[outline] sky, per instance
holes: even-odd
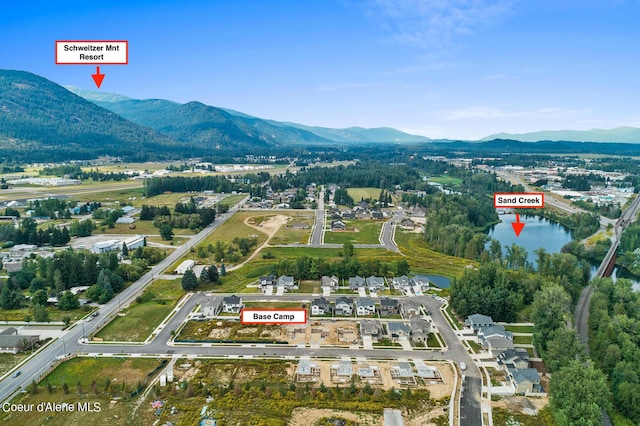
[[[324,127],[391,127],[432,138],[479,139],[498,132],[519,133],[543,130],[640,127],[640,24],[640,0],[261,0],[9,1],[0,2],[0,69],[27,70],[58,83],[97,91],[90,75],[96,71],[92,65],[55,65],[54,40],[129,40],[129,65],[100,66],[106,77],[99,91],[119,93],[136,99],[159,98],[181,102],[198,101],[210,105],[232,109],[258,117]]]

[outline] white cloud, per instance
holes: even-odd
[[[369,9],[372,15],[381,19],[384,27],[389,30],[394,40],[404,43],[430,49],[441,49],[450,46],[456,37],[473,33],[476,28],[482,25],[491,24],[509,14],[517,0],[375,0]]]

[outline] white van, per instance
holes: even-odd
[[[464,370],[462,371],[466,370],[466,363],[464,362],[460,362],[459,365],[461,370]]]

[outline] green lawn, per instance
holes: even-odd
[[[533,333],[534,330],[534,326],[505,325],[504,327],[506,331],[509,331],[515,333]]]
[[[514,336],[513,339],[514,344],[518,345],[523,344],[532,344],[532,336]]]
[[[145,221],[138,220],[134,222],[135,228],[130,230],[129,224],[114,224],[114,228],[104,227],[98,226],[98,229],[93,232],[94,235],[99,234],[129,234],[152,235],[160,235],[159,229],[153,226],[153,221]],[[194,232],[186,228],[182,229],[178,228],[174,228],[173,231],[175,235],[194,235]]]
[[[383,221],[365,220],[344,220],[347,227],[347,231],[341,231],[333,232],[329,230],[330,226],[330,221],[327,227],[324,242],[330,244],[342,244],[348,241],[355,243],[366,244],[379,244],[379,237]]]
[[[109,341],[129,341],[138,342],[146,340],[152,332],[174,308],[175,304],[184,293],[179,280],[155,280],[129,308],[122,311],[127,315],[117,317],[99,332],[96,337]]]
[[[436,182],[434,183],[439,183],[446,186],[460,186],[462,183],[462,179],[458,178],[451,177],[449,176],[444,175],[440,176],[437,176],[429,178],[429,181]]]
[[[348,188],[347,190],[348,194],[352,197],[355,203],[357,203],[363,199],[373,199],[377,200],[380,195],[381,189],[379,188],[365,187],[360,188]]]
[[[0,376],[4,375],[5,373],[9,371],[15,366],[21,362],[31,354],[29,353],[22,353],[16,354],[4,353],[0,353]]]

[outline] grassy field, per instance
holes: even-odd
[[[102,227],[98,227],[93,234],[122,234],[159,235],[159,229],[153,226],[153,221],[143,221],[137,220],[135,223],[135,229],[129,229],[129,224],[114,224],[114,228]],[[186,228],[182,229],[177,228],[173,228],[174,235],[194,235],[193,231]],[[165,243],[170,244],[167,240]]]
[[[347,190],[348,194],[352,197],[355,203],[357,203],[363,199],[373,199],[377,200],[380,194],[381,189],[377,188],[367,187],[361,188],[348,188]]]
[[[427,243],[422,239],[420,234],[418,234],[397,230],[395,234],[395,240],[401,251],[405,254],[411,268],[411,273],[425,273],[444,276],[450,278],[460,277],[468,265],[477,266],[477,263],[471,260],[454,257],[442,254],[429,249]]]
[[[184,293],[179,280],[155,280],[137,300],[127,309],[122,311],[127,315],[117,317],[99,332],[96,337],[111,341],[144,341],[172,310],[179,299]]]
[[[63,317],[70,316],[72,323],[84,316],[94,308],[88,306],[84,306],[74,310],[68,311],[63,311],[53,306],[46,306],[49,313],[49,321],[62,321]],[[24,308],[9,310],[0,310],[0,321],[24,321],[25,317],[32,314],[32,310],[31,307],[22,307]]]
[[[519,345],[528,344],[532,344],[532,336],[514,336],[513,339],[514,344]]]
[[[368,244],[379,244],[379,237],[383,222],[381,221],[367,220],[344,220],[348,230],[344,231],[333,232],[328,229],[325,233],[325,237],[324,242],[328,244],[342,244],[348,241],[353,243]],[[327,227],[330,227],[330,221]]]
[[[29,353],[22,353],[16,354],[4,353],[0,353],[0,376],[4,375],[5,373],[9,371],[15,366],[21,362],[31,354]]]
[[[449,186],[460,186],[462,183],[462,179],[442,175],[444,176],[439,176],[431,177],[430,176],[429,181],[442,184],[442,185]]]
[[[143,358],[127,359],[103,358],[75,358],[63,363],[54,370],[42,381],[38,384],[37,393],[21,394],[11,402],[25,404],[34,404],[34,409],[28,412],[0,411],[0,424],[39,425],[43,424],[55,426],[80,425],[92,424],[99,425],[146,425],[154,423],[153,412],[147,403],[142,405],[134,417],[132,413],[138,400],[137,396],[131,397],[130,393],[161,363],[156,359]],[[41,403],[67,403],[73,405],[74,411],[39,411],[35,408]],[[88,404],[92,408],[99,407],[99,411],[80,410],[78,404]],[[64,393],[63,386],[66,382],[69,393]],[[47,381],[51,387],[51,392],[47,388]]]
[[[286,244],[292,244],[296,243],[305,244],[308,242],[311,232],[311,228],[314,222],[315,217],[314,212],[293,212],[287,211],[286,213],[282,213],[292,218],[286,224],[281,227],[272,238],[270,242],[271,245]],[[302,224],[308,227],[305,229],[294,229],[293,226],[297,224]]]

